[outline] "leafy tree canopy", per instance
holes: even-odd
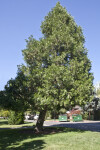
[[[23,52],[24,59],[27,65],[28,70],[28,74],[30,77],[30,81],[33,82],[33,87],[35,87],[34,94],[34,98],[33,98],[38,109],[44,108],[44,106],[53,109],[54,105],[58,105],[63,106],[79,104],[82,105],[91,99],[92,87],[93,76],[91,72],[90,73],[91,67],[91,63],[87,56],[87,50],[84,46],[85,39],[84,38],[81,27],[77,25],[72,17],[67,13],[66,9],[61,6],[58,2],[55,7],[51,10],[45,18],[44,22],[42,22],[41,29],[44,36],[44,37],[39,40],[35,40],[32,36],[27,40],[27,44],[26,48]]]
[[[28,105],[29,97],[29,93],[28,89],[29,91],[27,84],[27,78],[20,69],[19,67],[18,72],[16,78],[14,79],[9,80],[5,86],[5,90],[3,91],[1,91],[1,98],[0,96],[1,105],[5,108],[10,109],[8,110],[20,111],[24,112],[28,107],[29,103]]]
[[[58,2],[55,7],[51,10],[45,18],[41,25],[41,30],[43,34],[43,38],[39,40],[34,39],[31,35],[27,41],[26,49],[22,51],[26,65],[22,67],[22,71],[26,81],[27,78],[29,82],[22,80],[22,85],[19,79],[15,81],[11,80],[6,87],[6,91],[10,91],[11,88],[14,89],[15,94],[17,92],[16,98],[19,95],[21,87],[21,93],[22,103],[24,100],[29,104],[30,102],[32,107],[32,103],[38,111],[40,111],[40,115],[36,125],[38,130],[42,128],[45,116],[47,110],[51,109],[52,111],[56,107],[70,107],[76,105],[76,104],[83,105],[88,101],[92,100],[93,80],[93,76],[91,72],[91,63],[87,55],[87,50],[84,46],[85,39],[83,35],[81,27],[76,24],[74,20],[71,16],[66,10],[66,9],[61,6],[59,2]],[[27,97],[26,94],[28,89],[29,93]],[[19,96],[17,100],[19,104]],[[27,88],[25,88],[26,84],[27,82]],[[14,86],[12,86],[13,84],[14,82]],[[25,95],[22,94],[25,93]]]

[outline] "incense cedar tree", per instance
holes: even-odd
[[[87,55],[87,50],[84,45],[85,40],[82,31],[81,27],[77,25],[71,15],[67,13],[66,9],[61,6],[58,2],[55,7],[50,11],[43,21],[41,26],[41,30],[44,36],[39,40],[34,39],[31,35],[28,40],[26,40],[27,44],[26,48],[22,51],[26,65],[27,71],[25,72],[30,79],[31,89],[33,86],[33,96],[32,98],[34,102],[35,106],[40,113],[39,118],[37,121],[36,128],[38,132],[42,129],[44,120],[45,119],[46,111],[50,109],[52,110],[58,105],[61,107],[74,106],[75,104],[84,105],[87,101],[91,101],[92,97],[93,81],[93,74],[89,71],[91,71],[91,63]]]

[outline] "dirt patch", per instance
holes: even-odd
[[[20,130],[21,134],[31,134],[29,135],[33,134],[38,135],[42,135],[53,134],[58,133],[62,131],[60,128],[51,128],[47,127],[45,128],[40,132],[36,132],[34,128],[32,129],[26,129]]]

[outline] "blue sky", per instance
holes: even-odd
[[[9,0],[0,0],[0,90],[4,90],[3,89],[8,80],[15,77],[17,72],[17,65],[24,63],[22,54],[21,50],[25,49],[26,44],[25,39],[26,39],[31,35],[35,36],[33,37],[37,39],[38,39],[42,36],[40,28],[41,23],[44,19],[44,18],[48,13],[56,4],[58,0]],[[81,26],[83,30],[83,33],[85,37],[86,41],[85,45],[88,50],[88,56],[89,58],[92,62],[92,71],[94,75],[94,84],[95,84],[100,81],[100,66],[99,68],[100,60],[100,45],[99,47],[100,41],[100,0],[59,0],[62,6],[66,7],[67,11],[73,16],[77,24]]]

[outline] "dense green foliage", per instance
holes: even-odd
[[[0,102],[1,106],[10,110],[17,111],[15,112],[19,111],[23,112],[27,110],[28,107],[29,109],[30,93],[28,87],[28,79],[21,70],[20,67],[21,66],[19,66],[16,78],[14,79],[9,80],[5,86],[5,90],[0,92]]]
[[[42,127],[45,116],[47,110],[53,110],[53,109],[57,110],[61,108],[70,108],[76,104],[80,105],[84,105],[87,101],[91,101],[92,97],[92,91],[93,87],[92,83],[93,79],[93,76],[91,72],[91,63],[87,55],[87,50],[84,46],[85,39],[84,38],[81,27],[77,25],[72,17],[67,13],[66,9],[61,6],[59,1],[54,8],[50,11],[43,21],[41,26],[41,30],[44,36],[39,40],[34,39],[31,35],[27,41],[26,49],[22,51],[26,65],[26,66],[23,65],[18,72],[17,76],[14,80],[10,80],[5,87],[5,91],[4,95],[5,105],[11,109],[17,111],[16,109],[25,111],[29,107],[36,109],[36,110],[41,112],[40,118],[42,117],[41,121],[38,121],[43,123],[41,125]]]
[[[18,76],[14,79],[12,79],[8,81],[6,86],[5,87],[4,96],[6,103],[5,101],[4,107],[6,107],[6,104],[7,106],[10,110],[19,111],[23,111],[23,112],[27,109],[28,105],[28,92],[27,83],[27,79],[23,73],[22,70],[21,72],[19,68],[17,75]]]
[[[23,124],[24,122],[24,118],[25,120],[24,115],[24,114],[25,113],[21,112],[10,111],[9,119],[8,120],[8,124],[15,125],[19,124]]]
[[[57,5],[49,12],[48,16],[46,16],[44,21],[41,26],[42,32],[45,36],[38,41],[36,40],[31,36],[27,41],[27,45],[25,50],[23,50],[24,59],[27,65],[27,73],[30,79],[30,82],[34,89],[34,95],[33,99],[38,109],[44,108],[52,109],[56,106],[58,105],[67,107],[68,105],[71,106],[77,104],[82,105],[86,103],[86,101],[87,101],[91,100],[92,90],[92,86],[93,76],[91,72],[90,73],[91,67],[91,63],[87,56],[87,51],[85,47],[84,46],[84,42],[85,40],[80,26],[77,26],[73,18],[67,13],[66,9],[62,7],[58,2]]]
[[[5,110],[1,108],[0,111],[0,117],[4,117],[5,118],[9,117],[9,111],[7,110]]]
[[[20,124],[24,122],[24,113],[27,109],[29,106],[29,102],[28,104],[29,98],[29,89],[27,87],[27,78],[20,69],[21,68],[18,68],[18,72],[16,78],[14,79],[9,80],[5,86],[5,90],[0,92],[0,103],[3,108],[10,110],[12,110],[10,114],[9,115],[9,124]]]

